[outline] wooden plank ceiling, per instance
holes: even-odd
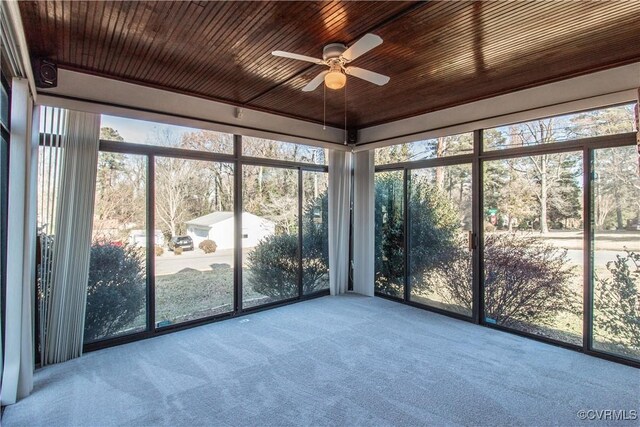
[[[389,75],[392,81],[382,88],[349,76],[346,95],[348,127],[362,128],[582,74],[640,60],[639,26],[640,5],[639,1],[459,2],[448,1],[416,2],[152,2],[26,1],[19,3],[32,58],[48,58],[63,68],[82,71],[318,122],[323,120],[323,86],[308,94],[299,90],[323,68],[318,65],[271,56],[271,51],[278,49],[321,58],[323,45],[332,42],[352,43],[369,31],[379,35],[385,42],[352,63],[356,66]],[[344,125],[344,91],[327,91],[327,123],[340,127]]]

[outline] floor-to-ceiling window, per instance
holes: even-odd
[[[630,358],[640,360],[640,177],[637,147],[633,146],[597,149],[592,152],[591,216],[592,220],[591,242],[591,278],[593,285],[593,347],[597,350]]]
[[[235,220],[234,215],[234,163],[197,160],[174,157],[156,156],[154,172],[155,238],[155,322],[158,327],[167,326],[234,311]]]
[[[565,153],[533,155],[483,162],[484,254],[484,322],[491,323],[577,345],[582,345],[583,279],[583,230],[582,151],[570,151]]]
[[[405,267],[404,256],[405,252],[404,205],[404,170],[394,170],[392,171],[383,171],[375,173],[375,276],[375,292],[400,299],[404,297],[405,281]]]
[[[244,165],[242,179],[243,189],[242,232],[243,264],[243,275],[242,298],[244,308],[297,297],[299,291],[298,286],[301,272],[299,262],[300,247],[299,242],[299,170],[258,165]]]
[[[322,290],[329,289],[329,259],[328,236],[329,223],[328,218],[328,173],[318,171],[302,171],[302,275],[303,295],[312,294]]]
[[[404,299],[412,303],[467,317],[472,315],[473,305],[472,281],[473,277],[473,251],[474,239],[472,215],[472,188],[473,176],[471,162],[474,138],[472,133],[462,134],[417,141],[375,150],[375,161],[378,166],[375,176],[376,206],[376,292],[381,295]],[[397,163],[403,163],[399,169]]]
[[[146,156],[101,151],[98,158],[94,212],[84,336],[85,343],[143,331],[147,329],[147,279],[146,258],[147,247],[146,236],[147,212],[146,208],[147,190],[146,184],[148,167]]]
[[[84,341],[88,350],[151,336],[157,333],[239,314],[262,306],[328,294],[328,243],[327,154],[325,149],[299,144],[226,134],[218,132],[102,115]],[[42,145],[39,168],[39,226],[41,242],[55,239],[55,227],[46,220],[55,217],[57,186],[57,127],[63,120],[63,110],[44,108]]]
[[[246,159],[243,165],[242,184],[242,304],[246,309],[328,290],[328,196],[327,192],[326,149],[246,136],[242,141],[242,152]],[[283,160],[291,163],[287,165],[281,164]],[[279,166],[276,160],[282,161]]]
[[[633,103],[498,127],[455,136],[412,142],[376,149],[376,294],[395,297],[436,311],[461,316],[479,323],[604,356],[609,355],[630,363],[640,360],[640,265],[640,164],[635,143]]]
[[[408,217],[409,251],[408,256],[410,288],[409,299],[414,302],[469,316],[471,316],[473,303],[472,292],[472,249],[473,242],[471,186],[472,182],[471,163],[456,164],[408,170]]]

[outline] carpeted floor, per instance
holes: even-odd
[[[630,419],[632,410],[640,411],[640,370],[460,321],[382,299],[351,295],[317,299],[92,353],[75,360],[38,370],[33,395],[6,409],[2,421],[4,426],[156,425],[259,426],[316,425],[365,426],[458,425],[592,425],[640,425],[640,421],[580,421],[579,410],[624,410]]]

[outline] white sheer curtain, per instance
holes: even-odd
[[[42,265],[47,265],[50,261],[50,272],[43,277],[50,282],[44,284],[45,294],[43,309],[42,360],[43,364],[59,363],[81,355],[82,351],[90,252],[100,125],[100,115],[74,111],[68,111],[58,115],[62,120],[61,138],[59,147],[60,155],[55,157],[60,163],[54,166],[60,173],[55,204],[55,219],[52,225],[53,241],[52,249],[42,261]]]
[[[374,296],[374,166],[373,150],[357,152],[354,157],[354,191],[353,252],[354,267],[353,292],[369,296]]]
[[[332,296],[347,292],[349,268],[349,235],[350,213],[351,167],[352,154],[345,151],[331,150],[329,157],[329,261],[330,292]]]
[[[36,184],[38,149],[38,128],[33,129],[32,125],[38,123],[37,111],[34,107],[26,79],[13,78],[12,86],[10,153],[7,232],[6,310],[5,355],[0,399],[3,405],[12,404],[29,394],[33,387],[34,348],[32,308],[35,302],[33,287],[35,276]]]

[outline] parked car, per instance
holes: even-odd
[[[175,236],[169,241],[168,245],[169,251],[173,251],[175,247],[180,247],[186,251],[194,251],[194,244],[192,238],[189,236]]]

